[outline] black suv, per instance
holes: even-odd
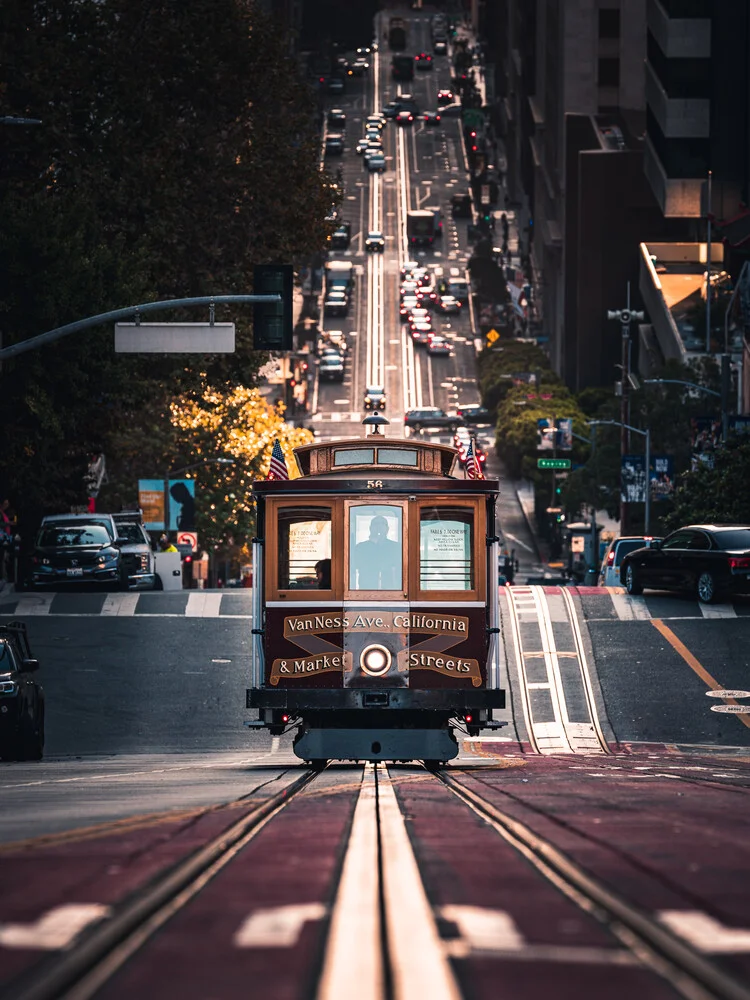
[[[427,427],[447,428],[454,433],[461,422],[456,413],[447,413],[441,409],[434,407],[426,407],[426,408],[407,410],[404,419],[405,426],[418,430]]]
[[[5,625],[0,625],[0,758],[8,760],[42,760],[44,744],[44,695],[42,687],[31,676],[39,667],[38,661],[32,656],[25,624],[19,621],[13,621]]]

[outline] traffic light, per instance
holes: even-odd
[[[281,302],[271,302],[255,303],[253,313],[253,326],[254,348],[258,350],[289,351],[293,349],[293,267],[288,264],[266,264],[254,266],[254,294],[281,294]]]

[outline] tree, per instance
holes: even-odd
[[[495,347],[483,351],[478,358],[479,386],[483,403],[493,413],[509,393],[518,379],[513,377],[525,373],[538,377],[539,385],[561,385],[560,378],[550,369],[548,356],[537,345],[520,341],[503,339]]]
[[[732,438],[725,447],[715,452],[713,465],[701,464],[694,470],[685,472],[679,477],[672,510],[665,521],[667,529],[672,530],[684,524],[699,523],[750,523],[750,440],[743,438]]]

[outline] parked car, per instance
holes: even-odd
[[[457,408],[457,413],[465,424],[475,425],[486,424],[490,424],[492,420],[490,413],[485,407],[480,404],[459,404]]]
[[[441,118],[440,114],[436,111],[429,111],[424,113],[423,117],[424,119],[425,125],[432,126],[439,125]]]
[[[325,155],[342,155],[344,151],[344,135],[336,133],[331,133],[325,137],[325,148],[324,146]]]
[[[661,589],[694,592],[700,602],[708,604],[733,593],[750,591],[750,525],[720,525],[688,525],[675,531],[662,540],[654,539],[649,547],[641,547],[625,555],[620,567],[620,579],[629,594],[638,595],[645,589]]]
[[[30,587],[61,586],[86,582],[113,584],[123,589],[127,588],[127,576],[121,564],[121,552],[116,542],[117,530],[111,515],[53,515],[43,518],[35,543],[31,559]]]
[[[154,552],[148,535],[143,525],[143,518],[140,509],[122,511],[112,515],[117,528],[117,540],[121,555],[121,568],[127,579],[128,589],[155,589],[158,585],[155,567]]]
[[[417,430],[427,427],[445,428],[454,433],[459,426],[459,419],[455,413],[447,413],[438,407],[423,407],[425,408],[407,410],[404,419],[405,426]]]
[[[368,251],[383,252],[385,248],[385,238],[382,232],[378,231],[369,231],[365,239],[365,249]]]
[[[653,540],[652,536],[620,536],[613,539],[608,545],[604,555],[600,569],[598,582],[599,586],[620,586],[620,573],[622,561],[625,555],[639,548],[650,546]]]
[[[384,155],[380,152],[373,152],[365,156],[365,166],[370,173],[383,173],[386,169],[386,163]]]
[[[384,410],[386,405],[386,398],[384,386],[368,386],[365,391],[364,404],[365,410],[376,411]]]
[[[25,624],[19,621],[13,621],[0,626],[0,758],[8,760],[41,760],[43,756],[44,740],[45,702],[43,688],[31,675],[39,669],[39,661],[33,657]]]
[[[319,379],[322,381],[343,381],[344,377],[344,361],[341,355],[330,354],[321,358],[319,364]]]

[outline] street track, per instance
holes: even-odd
[[[531,746],[535,753],[610,753],[599,718],[588,661],[575,606],[568,590],[562,587],[555,594],[540,586],[529,585],[504,587],[512,637],[520,701]]]
[[[360,1000],[404,1000],[427,995],[436,1000],[456,1000],[466,994],[474,963],[494,958],[493,991],[509,968],[526,970],[533,980],[535,964],[563,963],[569,983],[584,995],[593,969],[617,968],[621,989],[610,996],[631,996],[643,974],[649,978],[644,997],[680,996],[690,1000],[750,1000],[750,990],[733,973],[693,946],[657,914],[595,873],[597,864],[584,866],[552,840],[489,800],[505,791],[478,770],[451,767],[438,771],[378,764],[306,771],[177,864],[168,867],[121,903],[105,909],[74,941],[0,989],[3,1000],[81,1000],[132,995],[135,974],[141,965],[152,975],[162,960],[154,944],[191,910],[198,910],[198,923],[216,962],[222,962],[222,943],[201,909],[201,897],[222,877],[224,895],[245,850],[265,828],[269,839],[284,835],[278,825],[291,806],[318,801],[324,814],[331,808],[326,796],[333,789],[344,801],[340,848],[317,901],[292,902],[312,875],[313,857],[275,901],[286,904],[265,910],[251,895],[245,903],[256,908],[233,935],[234,954],[267,963],[265,982],[279,981],[284,965],[290,965],[304,927],[311,928],[313,943],[296,973],[294,995],[313,995],[319,1000],[356,996]],[[447,887],[431,878],[434,851],[422,842],[424,822],[430,823],[430,836],[440,836],[433,823],[436,808],[449,824],[440,841],[471,831],[490,880],[501,870],[514,888],[513,900],[533,892],[548,900],[547,907],[580,910],[588,927],[588,945],[525,942],[506,913],[445,899],[471,900],[471,876],[462,890],[460,863]],[[148,996],[178,995],[190,997],[203,995],[179,966],[157,982],[149,981]],[[244,996],[248,966],[230,990],[217,985],[215,996]],[[512,877],[509,851],[518,859],[526,888]],[[179,936],[179,951],[188,955],[198,942]],[[283,887],[283,869],[270,872],[271,881]],[[544,820],[556,817],[536,808]],[[175,945],[165,952],[175,961]],[[516,805],[531,805],[515,796]]]

